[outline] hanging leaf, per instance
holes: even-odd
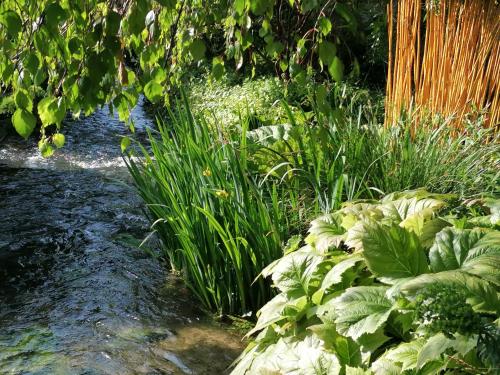
[[[330,64],[328,69],[331,76],[336,82],[338,82],[342,81],[344,74],[344,65],[342,61],[341,61],[339,57],[335,56],[331,64]]]
[[[123,137],[121,141],[121,152],[124,153],[130,145],[131,143],[131,141],[129,137]]]
[[[33,105],[32,100],[28,93],[23,90],[20,90],[16,93],[15,98],[15,103],[18,108],[25,109],[30,112],[32,111]]]
[[[22,20],[16,12],[12,10],[8,10],[0,13],[0,24],[5,26],[10,37],[15,38],[17,37],[19,33],[22,29]]]
[[[52,142],[57,148],[61,148],[64,146],[65,142],[65,138],[64,134],[58,133],[57,133],[52,136]]]
[[[64,100],[51,97],[46,97],[39,102],[37,107],[39,116],[41,120],[43,125],[46,126],[53,124],[60,124],[64,118],[66,112],[66,108]]]
[[[12,117],[12,122],[18,134],[19,134],[25,139],[27,139],[33,131],[36,125],[36,119],[33,114],[26,110],[27,109],[18,108],[15,112]]]
[[[144,88],[144,93],[148,99],[149,100],[154,103],[158,102],[162,97],[163,95],[163,88],[160,84],[153,80],[147,83]]]
[[[332,26],[331,22],[328,18],[324,17],[321,17],[318,22],[319,25],[319,29],[323,36],[327,36],[331,31],[332,30]]]
[[[223,75],[225,70],[224,67],[224,61],[219,57],[214,57],[212,61],[212,75],[216,80],[220,80],[221,79]]]
[[[189,48],[190,53],[194,60],[198,61],[204,58],[206,49],[205,45],[203,41],[199,39],[195,39],[191,44]]]
[[[319,57],[322,64],[328,67],[331,65],[334,60],[336,56],[337,50],[336,45],[328,41],[324,41],[319,44]]]
[[[40,140],[38,144],[38,147],[42,155],[42,157],[47,158],[53,155],[54,152],[54,148],[45,140]]]

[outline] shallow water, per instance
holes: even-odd
[[[119,148],[120,135],[125,133],[125,126],[104,111],[82,120],[68,120],[66,126],[66,146],[50,159],[41,159],[34,144],[12,136],[0,144],[0,374],[222,374],[243,347],[239,337],[203,317],[198,305],[179,280],[167,273],[158,260],[135,246],[148,233],[148,223],[143,214],[141,202],[131,187]],[[140,104],[133,114],[139,139],[144,139],[145,128],[152,123]]]

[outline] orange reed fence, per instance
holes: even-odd
[[[386,124],[390,124],[400,116],[403,111],[415,111],[418,118],[421,113],[453,116],[452,124],[458,132],[463,130],[464,118],[474,112],[485,111],[485,126],[494,128],[498,131],[500,120],[500,6],[496,0],[397,0],[397,5],[391,0],[388,7],[389,33],[389,70],[387,82],[386,117]]]

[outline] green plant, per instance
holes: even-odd
[[[228,313],[246,314],[257,310],[273,295],[265,280],[253,281],[266,264],[279,257],[284,240],[293,231],[294,225],[304,219],[300,216],[299,201],[296,193],[278,185],[258,184],[257,177],[248,166],[248,154],[252,152],[247,148],[245,124],[241,135],[228,134],[207,124],[203,117],[194,118],[186,102],[185,109],[170,115],[171,124],[158,123],[158,133],[150,132],[151,154],[143,148],[142,159],[128,159],[128,165],[139,192],[146,203],[154,231],[158,233],[162,241],[166,254],[174,269],[181,271],[187,283],[207,309]]]
[[[311,112],[288,111],[289,119],[287,123],[264,126],[248,133],[250,141],[264,146],[251,157],[261,172],[284,183],[299,184],[303,191],[308,191],[316,211],[329,212],[337,208],[339,203],[346,199],[369,198],[380,193],[424,187],[440,193],[454,193],[466,198],[483,192],[498,193],[498,180],[500,176],[500,156],[497,144],[499,138],[488,130],[474,130],[479,127],[477,123],[471,124],[468,134],[457,135],[451,130],[447,119],[429,119],[415,130],[411,116],[390,127],[380,126],[382,112],[379,100],[374,99],[369,93],[344,85],[334,85],[328,96],[325,87],[316,87],[315,104]],[[345,187],[339,191],[343,194],[339,199],[336,188],[340,183]],[[492,142],[484,143],[489,137],[493,137]]]
[[[252,66],[252,78],[258,68],[274,66],[276,75],[295,78],[301,85],[314,74],[339,81],[345,76],[344,71],[351,70],[353,78],[359,76],[360,65],[351,48],[357,44],[361,57],[367,44],[355,10],[358,2],[346,1],[219,0],[210,2],[210,6],[199,0],[137,0],[122,2],[113,1],[45,0],[3,0],[0,7],[0,96],[10,96],[15,106],[12,122],[17,132],[26,139],[40,123],[40,149],[44,156],[49,156],[60,143],[52,138],[53,133],[62,131],[61,124],[68,111],[75,116],[86,115],[105,105],[116,111],[122,121],[128,121],[131,109],[136,105],[139,95],[143,93],[150,102],[168,104],[171,88],[180,85],[184,76],[201,63],[209,63],[212,78],[219,79],[224,76],[226,65],[234,66],[238,70],[244,66]],[[373,1],[374,8],[383,9],[381,1]],[[41,101],[33,100],[36,93],[41,93]],[[375,11],[369,19],[378,18]],[[133,123],[128,123],[133,133]]]
[[[320,217],[312,222],[305,246],[287,251],[283,257],[267,266],[262,273],[263,277],[270,276],[279,293],[260,310],[258,322],[248,335],[258,334],[237,361],[232,374],[294,373],[299,374],[436,374],[461,368],[474,373],[494,372],[499,366],[496,348],[487,345],[498,341],[498,327],[500,274],[497,267],[500,261],[500,225],[495,208],[485,217],[458,217],[450,211],[452,196],[416,190],[390,194],[378,201],[368,200],[349,202],[336,212]],[[491,200],[488,206],[497,207],[498,201]],[[461,303],[446,307],[446,302]],[[440,296],[446,296],[447,300],[435,300]]]

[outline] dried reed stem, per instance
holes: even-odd
[[[455,117],[451,123],[459,133],[465,130],[466,118],[485,111],[485,125],[499,130],[500,112],[500,6],[491,0],[397,0],[397,17],[394,21],[394,5],[392,0],[388,6],[389,52],[389,70],[387,82],[386,117],[386,125],[391,124],[398,119],[403,111],[413,111],[415,115],[415,126],[423,115],[434,114]]]

